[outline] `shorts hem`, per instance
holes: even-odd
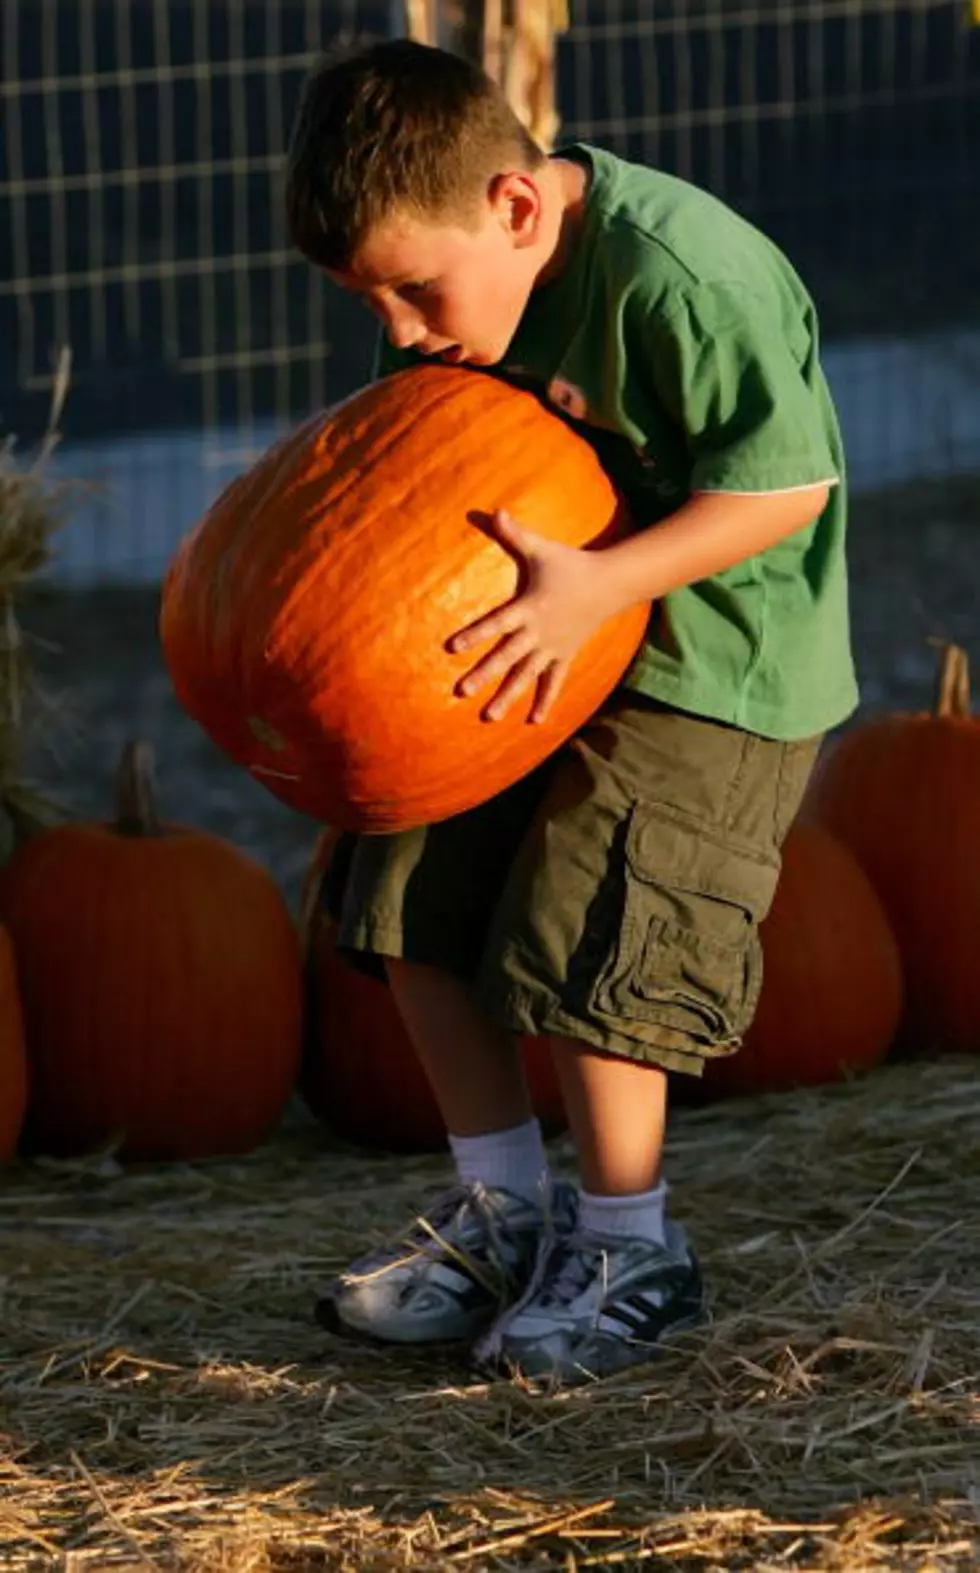
[[[473,992],[477,1002],[500,1025],[513,1032],[537,1035],[555,1034],[569,1037],[608,1054],[698,1078],[703,1077],[705,1060],[736,1051],[737,1043],[711,1053],[682,1048],[681,1035],[668,1028],[651,1028],[648,1036],[642,1039],[605,1027],[568,1011],[555,999],[542,999],[541,995],[521,986],[505,982],[503,986],[479,988]]]
[[[400,923],[386,923],[363,918],[357,922],[338,925],[335,943],[337,948],[372,954],[402,957],[404,950],[404,933]]]
[[[340,925],[334,943],[335,949],[341,952],[351,952],[357,957],[402,960],[411,964],[440,967],[465,983],[472,983],[473,970],[465,958],[446,955],[445,941],[435,937],[431,945],[412,941],[398,921],[378,921],[369,917],[363,917],[356,922]]]

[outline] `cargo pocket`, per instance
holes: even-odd
[[[754,1013],[761,986],[761,949],[757,927],[771,903],[779,872],[778,856],[722,840],[702,826],[660,806],[635,805],[628,824],[623,851],[622,909],[618,935],[597,982],[593,1002],[599,1013],[632,1024],[634,1036],[656,1039],[658,1032],[684,1035],[704,1053],[721,1052],[738,1044]]]

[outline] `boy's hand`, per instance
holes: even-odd
[[[503,679],[483,713],[486,720],[498,720],[533,683],[537,691],[527,720],[538,723],[545,718],[562,687],[573,659],[595,629],[618,609],[603,592],[605,580],[598,565],[602,554],[568,546],[526,530],[501,510],[490,517],[494,536],[524,564],[526,580],[523,590],[514,599],[453,636],[446,644],[451,653],[463,652],[492,638],[499,642],[455,686],[459,696],[470,696],[498,679]]]

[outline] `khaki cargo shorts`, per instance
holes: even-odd
[[[592,720],[541,768],[486,804],[449,820],[395,836],[343,837],[335,854],[324,900],[339,926],[338,943],[362,966],[384,977],[383,957],[440,965],[469,984],[477,1002],[498,1024],[514,1032],[564,1034],[602,1051],[698,1076],[706,1057],[735,1051],[754,1013],[761,984],[760,922],[770,907],[779,871],[781,845],[798,807],[821,740],[782,743],[671,709],[628,690],[618,690]]]

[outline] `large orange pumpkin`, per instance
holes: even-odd
[[[446,1147],[445,1125],[434,1096],[386,984],[357,970],[335,951],[335,927],[321,905],[321,887],[337,835],[329,829],[320,835],[303,895],[301,925],[306,962],[307,1020],[299,1088],[310,1111],[337,1134],[362,1145],[398,1152],[434,1152]],[[525,1067],[532,1103],[547,1135],[565,1128],[565,1111],[547,1037],[524,1040]]]
[[[7,930],[0,926],[0,1162],[6,1162],[14,1155],[25,1114],[27,1087],[27,1073],[21,1004],[13,947]]]
[[[763,984],[757,1014],[737,1054],[708,1062],[702,1082],[706,1097],[777,1091],[832,1082],[876,1066],[887,1053],[899,1021],[902,1002],[902,974],[897,944],[879,899],[853,855],[822,827],[797,821],[784,845],[782,870],[772,906],[760,929],[764,958]]]
[[[810,811],[850,847],[871,879],[888,912],[902,955],[908,994],[902,1040],[916,1048],[980,1053],[980,968],[977,951],[980,928],[980,721],[970,714],[968,660],[962,649],[949,647],[942,660],[934,713],[888,715],[859,724],[843,735],[815,775],[809,798]]]
[[[521,566],[486,530],[486,516],[503,507],[532,530],[579,547],[609,543],[628,527],[622,506],[590,446],[534,397],[484,373],[427,365],[380,380],[335,410],[306,422],[227,489],[179,551],[165,581],[160,624],[163,645],[179,700],[220,746],[285,802],[326,823],[366,832],[392,831],[452,816],[495,794],[542,761],[592,713],[620,678],[642,640],[650,609],[639,605],[608,621],[585,645],[546,721],[528,725],[526,702],[492,724],[480,719],[489,694],[454,698],[454,684],[482,652],[449,655],[446,640],[478,617],[515,597]]]
[[[214,834],[158,822],[152,803],[147,746],[131,744],[123,757],[116,822],[71,824],[45,831],[22,845],[5,872],[1,909],[17,950],[30,1069],[26,1135],[32,1148],[67,1156],[117,1139],[121,1158],[186,1159],[246,1151],[272,1132],[294,1085],[300,1053],[302,994],[298,939],[284,900],[267,871]]]

